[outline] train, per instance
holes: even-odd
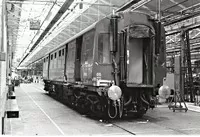
[[[57,48],[52,50],[44,55],[43,62],[43,72],[44,90],[51,95],[56,95],[57,98],[64,100],[72,107],[82,114],[90,114],[99,117],[112,119],[121,118],[125,116],[132,116],[141,117],[146,113],[148,109],[155,107],[155,89],[158,84],[162,85],[163,79],[166,75],[165,58],[166,43],[165,45],[165,32],[163,24],[149,15],[138,11],[128,11],[124,12],[114,13],[100,20],[66,41]]]

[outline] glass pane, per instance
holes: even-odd
[[[129,33],[130,37],[137,38],[145,38],[150,37],[150,29],[147,27],[143,25],[136,25],[138,26],[134,26],[130,28]]]
[[[98,41],[98,62],[104,64],[109,64],[110,62],[110,55],[109,40],[109,34],[101,33],[103,34],[99,34]]]
[[[82,53],[82,64],[92,64],[93,60],[93,49],[94,43],[93,45],[94,41],[94,31],[90,31],[90,32],[84,35],[83,38]]]

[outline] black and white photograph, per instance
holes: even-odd
[[[200,136],[200,0],[0,0],[0,117],[0,136],[7,136],[129,136],[187,136]]]

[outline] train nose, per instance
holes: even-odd
[[[120,98],[121,98],[122,93],[121,88],[115,85],[112,85],[108,90],[108,96],[111,100],[115,100],[114,101],[119,99]]]

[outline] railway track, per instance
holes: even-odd
[[[115,123],[110,122],[108,123],[113,125],[113,126],[118,128],[130,134],[131,135],[135,135],[137,134],[133,132],[124,128],[120,126]]]

